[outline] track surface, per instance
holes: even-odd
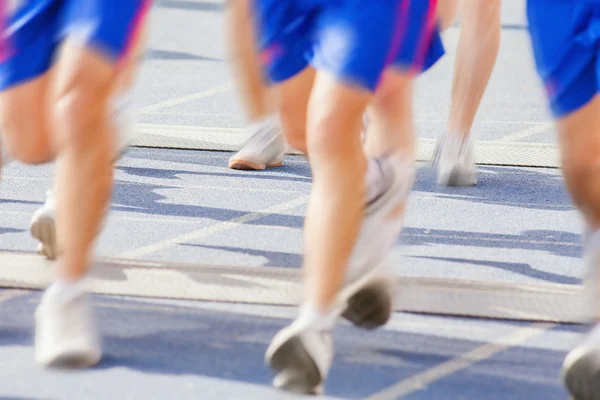
[[[261,360],[271,336],[296,315],[293,308],[94,296],[101,328],[105,336],[106,356],[99,368],[83,373],[47,372],[34,367],[32,349],[32,314],[40,293],[0,290],[0,355],[4,361],[0,381],[0,398],[21,399],[165,399],[279,399],[288,397],[269,388],[271,376]],[[249,268],[268,266],[297,269],[301,263],[301,225],[311,181],[309,167],[300,157],[288,157],[283,167],[259,173],[232,171],[225,167],[230,153],[136,148],[119,163],[111,215],[98,245],[98,255],[137,259],[227,265]],[[466,189],[437,188],[430,170],[422,164],[408,212],[405,230],[389,262],[398,275],[437,277],[522,283],[578,283],[582,273],[580,262],[581,222],[572,208],[557,169],[481,166],[479,186]],[[397,314],[387,330],[367,334],[342,324],[335,333],[337,360],[326,388],[328,398],[484,399],[566,399],[557,375],[565,352],[579,339],[582,327]],[[158,0],[153,17],[154,32],[139,87],[142,126],[168,131],[177,125],[200,132],[220,130],[242,135],[243,115],[230,85],[223,36],[224,4],[220,1]],[[476,137],[482,141],[554,144],[554,138],[530,56],[521,1],[505,1],[503,13],[503,41],[499,61],[475,127]],[[29,167],[13,164],[3,172],[0,196],[0,250],[30,251],[36,247],[27,232],[28,220],[51,184],[52,166]],[[452,27],[445,35],[449,56],[419,81],[416,115],[420,137],[433,139],[442,132],[447,114],[454,48],[459,30]]]

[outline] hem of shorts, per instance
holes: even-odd
[[[292,72],[280,73],[273,73],[269,72],[267,67],[267,73],[266,75],[268,79],[270,84],[277,84],[282,83],[293,78],[305,70],[311,64],[307,63],[302,66],[299,66],[293,69]]]
[[[10,77],[0,80],[0,91],[5,91],[14,88],[18,86],[24,85],[42,76],[50,71],[51,66],[49,66],[42,70],[37,71],[25,74],[20,74],[16,77],[14,76]]]
[[[556,119],[560,119],[565,118],[580,110],[593,100],[596,96],[600,95],[600,91],[596,91],[587,96],[586,96],[585,100],[581,100],[566,108],[556,105],[550,104],[550,108],[553,116]]]

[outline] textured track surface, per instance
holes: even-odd
[[[301,264],[301,226],[311,181],[309,167],[300,157],[287,157],[282,167],[258,173],[227,170],[228,153],[158,149],[134,149],[119,163],[111,214],[98,245],[98,256],[152,262],[157,269],[165,263],[227,265],[241,272],[227,275],[165,272],[181,293],[191,289],[196,298],[213,299],[226,287],[230,294],[250,293],[258,287],[263,295],[282,283],[260,277],[268,268],[295,273]],[[98,369],[75,374],[45,372],[34,366],[32,349],[33,313],[40,292],[0,290],[0,355],[5,362],[0,370],[0,398],[15,399],[292,399],[270,388],[271,375],[261,360],[272,335],[295,316],[295,308],[269,305],[162,300],[100,295],[93,297],[105,340],[105,357]],[[431,171],[422,164],[407,216],[406,227],[390,259],[390,268],[400,279],[439,282],[447,278],[472,281],[483,287],[550,287],[569,301],[561,301],[562,311],[548,303],[552,311],[570,315],[581,275],[580,221],[570,204],[559,172],[554,169],[481,166],[478,187],[446,189],[436,187]],[[557,375],[564,355],[577,341],[584,327],[546,322],[509,322],[396,313],[386,330],[364,333],[344,324],[335,332],[336,362],[325,391],[328,398],[443,400],[481,399],[492,400],[566,399]],[[154,31],[139,86],[140,118],[138,144],[171,147],[229,147],[244,140],[244,118],[231,85],[224,43],[224,2],[217,0],[157,0],[153,18]],[[475,126],[480,163],[555,166],[557,158],[553,134],[532,62],[521,0],[506,1],[503,7],[503,34],[501,55]],[[33,251],[36,245],[27,232],[30,215],[39,206],[51,184],[52,166],[26,167],[15,164],[4,170],[0,187],[0,251]],[[455,27],[444,34],[449,56],[419,81],[415,113],[422,145],[421,158],[426,160],[434,140],[443,131],[448,110],[454,48],[460,31]],[[122,293],[135,282],[140,295],[161,284],[129,269],[98,269],[94,275]],[[29,282],[43,283],[51,268],[1,253],[0,280],[25,275]],[[480,291],[471,298],[471,306],[487,308],[487,312],[519,314],[520,319],[536,319],[526,310],[531,301],[494,302],[492,294]],[[418,306],[441,307],[425,295]]]

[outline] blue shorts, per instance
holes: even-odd
[[[552,111],[557,118],[566,116],[576,111],[590,101],[600,90],[600,0],[528,0],[527,11],[532,42],[537,70],[544,83]]]
[[[151,4],[151,0],[21,0],[16,10],[7,9],[12,2],[0,0],[0,91],[35,78],[46,72],[52,64],[58,47],[67,38],[77,43],[92,47],[116,63],[123,59],[133,47],[143,21]]]
[[[259,47],[261,58],[269,79],[274,82],[285,81],[301,71],[310,64],[317,69],[327,71],[344,81],[374,91],[377,87],[384,70],[392,66],[412,72],[421,72],[430,67],[445,53],[437,25],[436,0],[253,0],[258,29]]]

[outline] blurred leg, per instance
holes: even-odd
[[[472,144],[469,140],[471,129],[482,98],[490,78],[498,54],[501,34],[500,8],[501,4],[500,0],[462,0],[460,11],[460,36],[454,70],[451,107],[447,127],[446,136],[440,139],[437,155],[438,183],[451,186],[467,186],[476,184],[476,176],[475,163]]]
[[[275,98],[272,90],[268,87],[260,65],[254,23],[254,18],[250,5],[251,0],[233,0],[230,5],[229,18],[227,25],[229,29],[229,46],[232,53],[233,66],[242,102],[250,122],[248,138],[241,150],[230,158],[229,163],[230,168],[242,170],[263,170],[267,168],[281,166],[286,148],[279,119],[276,114]]]

